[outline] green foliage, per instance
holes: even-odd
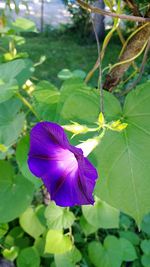
[[[65,2],[67,5],[69,11],[72,15],[73,25],[73,29],[79,32],[79,33],[82,32],[82,38],[87,35],[88,36],[90,32],[91,27],[90,14],[89,12],[88,12],[84,9],[78,5],[77,5],[75,1],[67,0],[65,0]],[[87,0],[86,2],[90,3],[94,2],[94,0]]]
[[[96,232],[97,228],[97,225],[96,227],[92,221],[92,224],[91,224],[86,220],[84,216],[81,216],[80,219],[80,225],[86,237],[87,236],[91,234]]]
[[[99,112],[99,106],[98,108],[99,100],[99,95],[98,91],[87,86],[83,83],[83,81],[78,78],[74,78],[69,80],[65,82],[61,88],[60,93],[61,91],[60,99],[58,105],[56,119],[56,121],[58,117],[60,123],[65,123],[69,121],[70,120],[76,121],[78,119],[79,122],[91,124],[95,122],[97,119]],[[104,92],[104,101],[106,108],[106,115],[110,120],[114,117],[113,116],[112,114],[117,113],[118,117],[120,115],[121,109],[117,100],[114,96],[106,92]]]
[[[32,175],[28,168],[27,162],[29,147],[29,133],[34,124],[41,120],[54,121],[62,125],[69,124],[73,121],[85,124],[89,127],[95,127],[99,114],[99,92],[94,86],[83,83],[86,73],[79,68],[89,71],[97,57],[95,45],[80,46],[72,40],[74,35],[66,39],[65,35],[46,38],[39,36],[33,37],[19,36],[20,32],[35,31],[35,25],[30,21],[21,18],[0,28],[2,43],[9,42],[4,54],[0,55],[1,62],[0,67],[0,183],[0,256],[15,263],[16,267],[74,267],[78,266],[91,267],[122,267],[128,264],[133,267],[150,267],[150,215],[149,217],[150,207],[149,197],[150,193],[149,162],[150,145],[149,138],[150,129],[149,122],[150,111],[149,100],[150,96],[149,87],[149,82],[140,85],[124,99],[117,98],[113,94],[104,91],[104,113],[105,123],[118,120],[128,123],[128,127],[120,133],[107,130],[105,135],[100,144],[90,156],[90,160],[98,168],[99,176],[94,194],[96,204],[89,206],[65,208],[56,206],[49,198],[42,185],[41,180]],[[103,65],[110,65],[115,59],[119,45],[115,42],[107,51],[106,60]],[[97,134],[96,132],[78,136],[70,140],[71,144],[77,145],[81,141]],[[61,84],[59,89],[48,80],[55,81],[55,84]],[[23,59],[29,56],[33,59],[34,64],[28,59]],[[138,233],[137,224],[142,231]],[[42,53],[46,53],[46,57],[42,57]]]
[[[142,256],[141,261],[144,267],[149,267],[150,265],[150,240],[143,240],[141,243],[141,248],[144,254]]]
[[[7,232],[9,228],[8,224],[6,223],[0,223],[0,238],[4,236]]]
[[[24,136],[20,141],[17,146],[16,154],[16,158],[19,168],[23,175],[25,177],[31,182],[34,184],[35,188],[39,188],[42,183],[42,182],[33,175],[31,173],[29,170],[27,163],[27,157],[29,145],[29,136]]]
[[[146,234],[150,235],[150,214],[147,214],[143,219],[143,221],[141,226],[142,232],[143,230]]]
[[[22,176],[20,174],[16,175],[13,168],[10,163],[9,163],[5,161],[0,161],[0,202],[4,204],[0,206],[0,222],[4,223],[12,220],[20,215],[26,208],[30,203],[32,201],[33,195],[34,190],[32,184]]]
[[[95,151],[94,154],[96,158],[96,164],[103,178],[104,179],[99,179],[96,190],[96,194],[101,198],[110,204],[135,218],[135,219],[140,226],[143,217],[149,210],[149,177],[147,174],[149,167],[148,161],[150,148],[149,150],[149,137],[147,133],[149,130],[149,125],[147,122],[147,115],[150,112],[148,103],[149,95],[149,83],[146,83],[135,91],[130,93],[127,98],[122,112],[119,102],[110,93],[104,93],[105,116],[108,120],[121,118],[128,123],[127,130],[119,134],[115,132],[108,132],[105,136],[103,141]],[[71,86],[68,82],[62,87],[60,99],[57,110],[57,114],[61,114],[59,122],[64,123],[70,120],[76,121],[77,119],[83,123],[92,123],[98,116],[98,93],[91,89],[82,85],[78,82]],[[125,163],[126,167],[126,172],[121,172]],[[110,188],[108,193],[108,182]],[[140,158],[142,154],[142,163]],[[110,163],[111,162],[112,166],[110,169]],[[143,176],[145,181],[143,184]],[[145,150],[140,148],[145,147]]]
[[[40,81],[42,82],[38,83],[33,94],[34,100],[33,104],[37,113],[42,120],[54,120],[54,118],[58,101],[59,101],[60,94],[58,90],[55,86],[50,83],[46,81]]]
[[[122,237],[128,240],[134,245],[137,246],[135,245],[139,245],[140,241],[140,240],[139,236],[135,233],[131,231],[120,231],[119,233],[120,237]]]
[[[29,20],[30,19],[20,18],[22,17],[18,18],[17,18],[15,22],[12,23],[12,28],[15,32],[19,33],[18,32],[20,33],[21,32],[36,32],[36,27],[34,22]]]
[[[75,247],[73,247],[72,250],[64,254],[59,254],[55,255],[55,261],[56,267],[75,267],[77,262],[79,262],[80,261],[82,257],[80,251]]]
[[[88,249],[90,259],[94,266],[99,267],[120,267],[122,262],[125,261],[132,261],[136,259],[136,252],[133,246],[130,242],[123,238],[119,239],[113,236],[107,236],[105,240],[103,246],[101,243],[94,241],[89,244]]]
[[[30,60],[26,59],[26,60],[21,59],[17,59],[17,60],[1,64],[0,67],[0,75],[3,82],[7,84],[10,83],[14,82],[15,79],[20,87],[21,86],[25,83],[27,79],[29,79],[33,71],[32,67],[33,67],[32,63]],[[9,72],[9,77],[8,75]]]
[[[20,217],[19,222],[20,220],[20,224],[24,231],[28,233],[31,236],[36,239],[41,235],[44,233],[45,229],[44,225],[41,223],[37,215],[37,211],[36,210],[34,211],[32,207],[29,207]]]
[[[1,81],[0,86],[0,103],[1,103],[9,99],[17,92],[18,88],[17,84],[15,80],[13,80],[7,83],[3,83],[5,82]]]
[[[59,230],[64,228],[65,229],[71,227],[74,222],[75,218],[74,214],[66,208],[59,207],[53,202],[51,202],[49,206],[46,208],[45,212],[45,216],[47,220],[47,225],[49,229],[57,229]]]
[[[9,147],[13,145],[17,140],[23,128],[25,119],[25,116],[23,112],[19,112],[21,108],[22,104],[21,103],[18,99],[14,98],[0,104],[0,144],[5,145],[3,146]],[[13,132],[12,130],[13,128]]]
[[[96,191],[97,195],[115,207],[125,212],[133,217],[140,226],[143,217],[149,210],[149,176],[149,165],[148,161],[150,148],[149,145],[149,125],[147,121],[147,117],[150,112],[149,99],[150,95],[149,88],[149,83],[145,83],[127,96],[121,116],[128,123],[128,127],[123,133],[117,134],[113,132],[106,134],[102,142],[94,154],[97,158],[97,166],[104,179],[99,180],[98,182]],[[126,166],[126,172],[123,171],[124,166]]]
[[[119,224],[119,211],[114,208],[110,206],[106,203],[98,199],[96,199],[96,201],[94,205],[94,207],[89,205],[90,206],[83,206],[82,208],[83,214],[87,222],[94,227],[98,229],[101,228],[107,229],[112,228],[118,228]]]
[[[63,69],[69,68],[71,72],[74,70],[81,69],[85,72],[88,73],[95,63],[97,56],[97,48],[95,43],[90,43],[89,45],[88,39],[86,43],[81,39],[84,45],[78,44],[78,39],[74,31],[70,33],[62,33],[58,32],[58,34],[54,32],[50,32],[49,36],[44,37],[43,35],[27,36],[26,41],[23,45],[18,45],[18,52],[22,54],[25,50],[28,53],[33,62],[39,62],[41,55],[45,55],[46,59],[44,63],[35,68],[35,76],[40,80],[46,80],[51,82],[59,86],[61,85],[61,80],[57,76],[59,72]],[[105,68],[109,64],[113,64],[118,56],[118,52],[120,49],[120,43],[114,41],[107,50],[106,57],[104,58],[103,65]],[[97,79],[98,75],[96,73],[91,81],[94,86],[97,86]]]
[[[39,267],[40,265],[40,259],[39,255],[37,251],[34,247],[29,247],[24,249],[23,249],[20,253],[17,259],[17,267]]]
[[[66,80],[74,77],[78,77],[82,79],[84,79],[86,77],[86,73],[84,71],[80,70],[75,70],[72,72],[68,69],[65,69],[61,70],[58,74],[58,78],[62,80]]]
[[[5,259],[6,258],[8,260],[13,261],[17,258],[18,254],[18,248],[16,247],[12,247],[9,249],[4,249],[2,253]]]
[[[47,233],[46,238],[45,249],[45,253],[62,254],[66,253],[66,252],[71,250],[73,245],[71,239],[69,235],[64,235],[62,231],[60,230],[49,230]]]
[[[19,250],[25,248],[29,246],[30,242],[29,238],[28,237],[23,234],[25,234],[23,230],[22,231],[21,227],[17,226],[13,228],[9,231],[4,240],[4,247],[12,249],[10,248],[12,247],[19,248]]]
[[[70,70],[66,69],[61,70],[58,74],[58,78],[64,80],[68,80],[66,79],[72,78],[72,74]]]
[[[150,240],[143,240],[141,243],[141,247],[142,251],[146,254],[150,254]]]

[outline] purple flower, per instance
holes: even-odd
[[[50,193],[51,199],[55,201],[57,205],[65,207],[65,206],[69,206],[89,204],[94,204],[93,192],[98,175],[96,170],[86,157],[84,157],[82,149],[71,145],[68,140],[66,135],[62,127],[55,123],[49,122],[40,122],[35,125],[31,131],[30,138],[30,150],[28,156],[28,164],[31,172],[36,176],[42,178],[43,181],[49,193]],[[82,143],[80,146],[82,147]]]

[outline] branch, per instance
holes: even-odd
[[[150,18],[146,18],[137,16],[127,15],[123,14],[119,14],[112,12],[104,10],[100,8],[98,8],[88,4],[81,0],[77,0],[78,3],[82,8],[87,10],[92,13],[96,13],[101,15],[113,17],[122,19],[127,20],[138,22],[150,22]]]
[[[137,79],[132,83],[132,85],[123,92],[122,91],[121,96],[126,94],[132,90],[134,88],[135,88],[140,81],[144,72],[145,67],[148,56],[148,53],[150,49],[150,38],[147,45],[147,46],[145,50],[144,56],[142,62],[140,69],[139,75]]]
[[[133,60],[139,56],[144,50],[146,46],[149,39],[150,33],[150,23],[148,23],[143,25],[143,26],[146,25],[141,30],[136,32],[129,41],[119,60],[113,67],[107,75],[104,83],[103,88],[108,89],[106,90],[112,91],[119,83],[122,78],[124,74],[130,66],[131,65]]]

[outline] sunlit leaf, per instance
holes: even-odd
[[[45,212],[45,216],[47,220],[47,224],[50,229],[58,229],[69,228],[73,223],[75,219],[75,217],[73,213],[65,208],[60,207],[58,206],[53,202],[52,201],[46,209]]]
[[[72,248],[72,242],[69,236],[62,233],[62,231],[58,230],[49,230],[47,233],[46,237],[45,252],[46,253],[61,254],[66,253],[66,252],[71,250]]]
[[[42,224],[38,218],[38,217],[35,210],[34,211],[32,207],[29,207],[20,217],[19,219],[21,227],[23,228],[25,232],[26,232],[31,236],[36,239],[42,234],[44,233],[45,229],[44,225]]]

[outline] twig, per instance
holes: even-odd
[[[145,50],[142,62],[140,69],[138,78],[132,83],[132,85],[123,92],[122,91],[121,96],[126,94],[132,90],[132,89],[136,87],[136,86],[140,81],[144,72],[145,67],[148,56],[148,53],[150,49],[150,38],[147,44],[147,46]]]
[[[99,39],[95,28],[94,22],[92,16],[91,19],[92,23],[95,36],[97,44],[98,60],[99,71],[98,84],[98,89],[100,93],[100,112],[104,113],[104,107],[103,94],[102,79],[102,70],[101,61],[101,57],[100,55],[101,51]]]
[[[100,8],[98,8],[88,4],[81,0],[77,0],[78,4],[83,8],[87,10],[92,13],[96,13],[101,15],[113,17],[118,18],[125,20],[128,20],[138,22],[150,22],[150,18],[146,18],[137,16],[127,15],[123,14],[119,14],[112,12],[104,10]]]
[[[134,0],[124,0],[124,1],[132,11],[133,15],[138,16],[140,16],[140,13],[137,5]]]

